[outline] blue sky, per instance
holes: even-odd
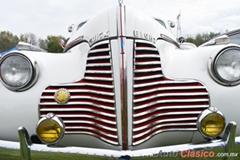
[[[86,19],[95,15],[100,12],[118,4],[118,0],[44,0],[9,0],[1,2],[0,13],[0,31],[9,31],[17,35],[28,33],[33,33],[40,38],[45,38],[49,35],[61,35],[65,37],[71,36],[70,35],[67,30],[70,25],[82,19]],[[182,36],[193,36],[198,33],[215,32],[225,32],[226,30],[230,30],[240,28],[240,0],[229,0],[227,1],[219,0],[148,0],[123,0],[124,3],[155,17],[163,17],[176,22],[177,15],[181,12],[181,20]],[[173,31],[176,32],[176,27]]]

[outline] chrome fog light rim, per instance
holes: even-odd
[[[198,117],[197,123],[197,127],[199,131],[202,135],[203,136],[206,138],[212,139],[217,137],[224,131],[226,124],[225,116],[215,107],[209,107],[209,108],[203,111]],[[223,119],[223,129],[217,134],[213,136],[206,134],[204,130],[203,131],[203,127],[202,123],[205,118],[209,115],[211,114],[215,114],[219,116]]]
[[[46,144],[55,144],[60,141],[63,137],[65,133],[65,126],[61,118],[57,117],[56,115],[52,113],[48,113],[46,116],[40,119],[37,125],[36,130],[37,135],[42,142]],[[60,127],[60,131],[57,139],[54,140],[50,142],[49,141],[45,141],[41,136],[39,133],[39,128],[40,128],[42,123],[43,123],[49,121],[53,121]]]
[[[2,57],[0,61],[0,69],[1,73],[0,75],[0,79],[3,85],[10,90],[15,91],[23,91],[29,89],[37,80],[39,73],[39,72],[36,60],[31,56],[29,55],[25,55],[21,53],[17,52],[11,52]]]

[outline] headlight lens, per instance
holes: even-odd
[[[213,69],[213,70],[212,74],[214,79],[218,82],[224,85],[235,85],[240,83],[240,48],[236,47],[229,47],[231,48],[227,48],[222,51],[214,57],[211,68]]]
[[[35,61],[31,60],[25,56],[21,54],[17,53],[10,53],[2,58],[0,64],[0,66],[1,80],[6,87],[11,90],[18,91],[24,90],[31,86],[30,84],[31,84],[37,79],[35,79],[37,76],[36,65]]]
[[[61,140],[63,136],[65,131],[64,130],[64,124],[61,119],[57,117],[54,114],[50,113],[47,116],[41,119],[40,120],[37,126],[37,134],[38,136],[42,142],[48,144],[52,144],[56,143],[60,140]]]
[[[225,119],[223,115],[220,111],[213,111],[210,109],[206,109],[208,110],[203,111],[201,115],[199,116],[197,125],[200,132],[204,137],[213,138],[218,136],[224,131],[225,125]]]

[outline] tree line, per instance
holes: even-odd
[[[186,38],[186,42],[189,42],[195,44],[197,46],[198,46],[206,42],[219,35],[221,34],[219,33],[210,32],[208,33],[199,33],[194,36],[187,36]]]
[[[2,52],[10,49],[14,47],[21,41],[21,42],[25,42],[41,48],[51,53],[63,53],[63,47],[59,44],[62,43],[66,43],[66,38],[65,38],[62,36],[52,36],[54,35],[47,36],[47,39],[43,39],[39,38],[34,34],[33,33],[29,33],[21,34],[19,37],[8,31],[0,31],[0,52]]]
[[[59,44],[62,43],[66,44],[67,39],[62,36],[52,36],[54,35],[47,36],[47,39],[43,39],[39,38],[34,34],[33,33],[29,33],[21,34],[19,37],[8,31],[0,31],[0,52],[2,52],[10,49],[16,46],[20,41],[28,43],[39,47],[51,53],[63,53],[63,47]],[[194,44],[197,46],[198,46],[208,41],[216,36],[220,34],[221,33],[217,33],[212,32],[208,33],[201,33],[197,34],[194,36],[188,36],[185,38],[186,42],[189,42]]]

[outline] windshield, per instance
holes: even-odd
[[[167,29],[166,25],[165,24],[162,20],[155,18],[156,21],[160,23],[163,27]]]

